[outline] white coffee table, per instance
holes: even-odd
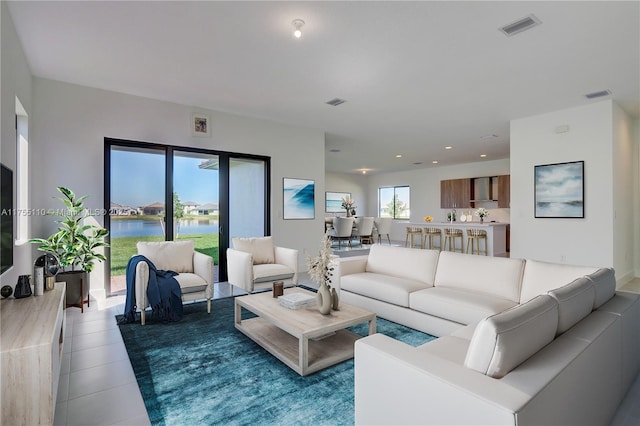
[[[354,342],[363,336],[344,329],[357,324],[369,322],[368,334],[376,333],[376,315],[372,312],[344,303],[340,303],[340,310],[334,311],[327,315],[322,315],[316,306],[296,310],[285,308],[278,303],[277,299],[272,297],[272,291],[235,297],[235,327],[300,375],[304,376],[354,357]],[[253,318],[241,320],[241,308],[245,308],[258,316]],[[285,290],[285,294],[296,292],[315,295],[315,293],[299,288],[290,288]]]

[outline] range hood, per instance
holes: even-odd
[[[469,200],[472,202],[479,202],[496,201],[492,196],[492,181],[491,177],[484,177],[480,178],[473,178],[473,199]]]

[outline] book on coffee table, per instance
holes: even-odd
[[[315,296],[298,293],[291,293],[284,295],[278,297],[278,301],[280,305],[290,309],[299,309],[317,305]]]

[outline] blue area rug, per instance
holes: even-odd
[[[349,425],[354,423],[354,363],[353,359],[305,377],[301,377],[239,331],[234,328],[234,298],[212,300],[212,313],[207,315],[205,302],[184,305],[184,318],[179,322],[165,324],[148,320],[144,327],[139,322],[119,325],[152,425],[219,425],[223,424],[246,425]],[[377,318],[377,331],[415,346],[421,345],[434,337],[389,321]],[[368,334],[368,325],[364,323],[349,329],[364,336]],[[253,314],[243,310],[243,318]]]

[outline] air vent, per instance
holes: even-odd
[[[342,104],[346,102],[346,100],[338,98],[334,98],[334,99],[327,101],[326,104],[333,106],[337,106]]]
[[[607,96],[611,94],[611,91],[609,90],[602,90],[604,91],[600,91],[591,93],[585,95],[586,98],[591,99]]]
[[[524,18],[500,28],[498,29],[502,32],[507,36],[512,36],[519,33],[538,25],[542,22],[532,14]]]

